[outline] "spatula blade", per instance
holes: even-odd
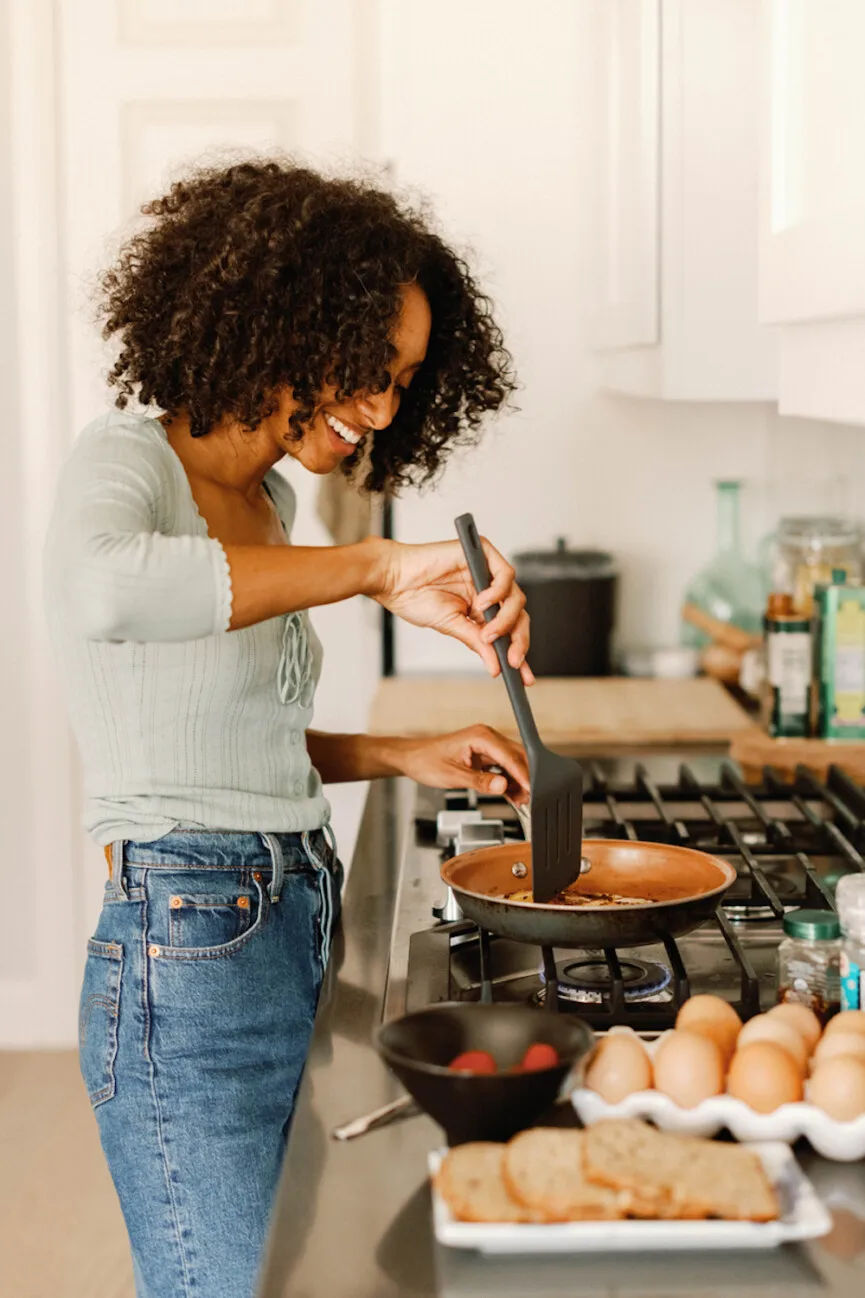
[[[582,857],[582,813],[583,781],[582,770],[578,763],[547,751],[538,755],[531,774],[531,824],[533,897],[536,903],[549,902],[579,877]]]

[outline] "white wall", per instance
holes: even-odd
[[[771,405],[671,404],[600,395],[590,332],[597,255],[597,108],[593,75],[593,26],[599,0],[550,0],[532,7],[495,0],[440,0],[433,10],[422,0],[400,0],[390,7],[384,78],[383,142],[401,180],[428,193],[450,234],[480,251],[476,262],[494,298],[522,379],[518,414],[497,418],[481,446],[455,458],[435,492],[403,498],[396,511],[398,537],[406,541],[452,535],[452,518],[466,510],[474,512],[479,525],[504,552],[551,544],[559,533],[575,544],[608,546],[622,561],[619,637],[629,644],[677,642],[682,589],[714,545],[713,477],[824,476],[842,465],[852,481],[865,482],[865,431],[779,418]],[[474,670],[468,650],[426,632],[398,627],[399,670]]]

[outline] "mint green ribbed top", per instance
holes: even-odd
[[[312,720],[314,690],[320,674],[321,647],[305,612],[277,617],[237,631],[228,631],[232,598],[230,574],[222,544],[211,537],[194,501],[186,474],[158,420],[114,410],[90,424],[78,438],[62,471],[45,552],[44,588],[49,631],[59,659],[84,770],[86,829],[103,846],[119,838],[151,841],[179,825],[229,830],[296,831],[322,827],[330,809],[306,750],[305,733]],[[280,474],[271,470],[264,482],[289,537],[296,509],[293,490]]]

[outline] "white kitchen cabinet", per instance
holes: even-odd
[[[596,332],[603,386],[635,395],[680,400],[773,400],[777,388],[773,333],[758,323],[759,130],[760,14],[752,0],[605,0],[599,11],[601,220],[600,303]]]
[[[762,118],[763,174],[761,201],[760,281],[760,319],[779,326],[779,405],[781,412],[865,423],[865,154],[865,83],[861,71],[865,46],[865,4],[860,0],[764,0],[762,42],[764,96]]]

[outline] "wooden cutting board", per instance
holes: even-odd
[[[722,744],[754,724],[717,681],[707,678],[676,681],[611,678],[594,679],[542,678],[529,691],[530,702],[543,740],[550,745],[600,745],[606,748],[652,745]],[[381,680],[371,708],[370,727],[372,733],[421,736],[449,732],[477,723],[485,723],[506,734],[517,737],[516,725],[502,681],[479,677],[405,676]]]

